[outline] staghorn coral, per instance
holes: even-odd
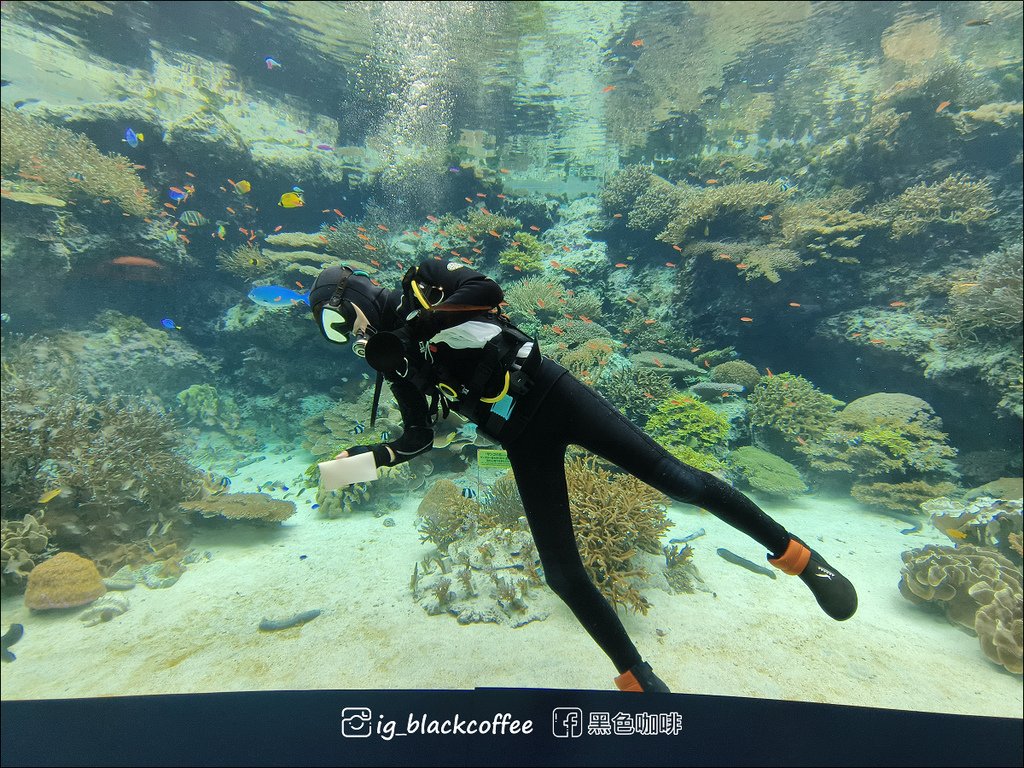
[[[851,496],[863,504],[885,510],[915,514],[920,513],[922,504],[928,501],[953,494],[956,490],[956,486],[949,482],[930,483],[922,480],[894,483],[862,483],[854,484],[851,489]]]
[[[710,379],[714,382],[732,383],[741,385],[748,391],[753,390],[762,378],[756,367],[746,361],[736,360],[715,365],[710,371]]]
[[[976,633],[982,648],[988,658],[1016,674],[1022,674],[1021,569],[994,550],[968,545],[956,547],[929,545],[922,548],[906,551],[901,554],[904,565],[901,571],[900,593],[913,603],[932,603],[941,608],[950,621]]]
[[[498,258],[500,264],[522,272],[541,271],[544,267],[542,260],[551,251],[551,247],[542,243],[534,236],[524,232],[516,232],[512,240],[520,244],[501,251]]]
[[[647,186],[636,198],[628,213],[627,224],[629,228],[654,232],[663,230],[676,213],[678,207],[688,201],[688,188],[676,186],[658,176],[651,175]]]
[[[729,456],[730,462],[751,489],[772,496],[784,498],[793,498],[809,490],[795,467],[780,457],[752,446],[745,446],[733,451]]]
[[[761,428],[771,435],[777,436],[787,443],[795,443],[824,433],[835,417],[835,412],[842,402],[820,391],[809,381],[800,376],[786,372],[772,376],[764,376],[748,397],[750,420],[752,426]]]
[[[621,169],[605,184],[600,193],[600,200],[603,213],[607,216],[632,210],[638,197],[651,186],[655,177],[648,167],[641,165],[631,165]]]
[[[998,102],[985,104],[973,110],[963,110],[957,113],[951,113],[950,117],[953,121],[957,131],[965,135],[970,134],[984,126],[997,125],[1004,128],[1019,125],[1024,114],[1024,103],[1018,102]]]
[[[729,431],[729,424],[727,419],[709,406],[676,390],[660,401],[647,421],[645,429],[652,437],[681,461],[706,471],[715,471],[723,466],[717,455],[724,450]]]
[[[293,501],[277,500],[264,493],[225,493],[205,499],[180,503],[180,507],[185,511],[196,512],[206,518],[217,517],[233,520],[274,524],[283,522],[296,513],[296,505]]]
[[[672,382],[669,376],[654,369],[641,369],[634,366],[628,366],[612,371],[601,379],[599,390],[623,413],[632,421],[645,422],[654,410],[657,403],[669,395],[673,390]]]
[[[866,190],[859,187],[851,189],[838,188],[831,190],[826,196],[787,203],[779,209],[779,218],[781,235],[788,246],[801,251],[809,251],[818,257],[838,259],[848,261],[855,260],[851,253],[860,246],[863,239],[868,233],[884,229],[890,225],[889,218],[876,208],[859,211],[855,210],[866,195]]]
[[[124,212],[133,216],[146,216],[153,209],[153,201],[128,158],[117,155],[104,155],[86,136],[36,120],[4,106],[0,111],[0,171],[5,179],[19,179],[20,192],[41,193],[64,200],[85,196],[95,201],[110,200]]]
[[[106,590],[96,566],[92,561],[70,552],[60,552],[49,559],[37,565],[29,574],[24,600],[27,607],[33,610],[44,610],[75,607],[88,604],[105,594]]]
[[[566,463],[566,475],[575,534],[581,558],[589,574],[605,597],[616,607],[621,605],[645,615],[651,605],[635,585],[650,575],[632,561],[638,551],[661,554],[661,536],[672,526],[665,514],[666,497],[630,475],[616,474],[602,468],[593,457],[575,457]]]
[[[683,242],[691,230],[710,227],[726,217],[731,228],[753,228],[758,221],[758,215],[774,209],[790,197],[792,191],[772,182],[738,182],[711,187],[678,189],[679,201],[675,212],[664,231],[657,236],[658,240],[671,243]]]
[[[476,500],[464,497],[460,488],[452,480],[442,479],[435,482],[424,496],[417,510],[421,540],[434,543],[443,554],[453,542],[465,537],[475,531],[479,523],[480,505]]]
[[[965,175],[952,175],[934,184],[921,183],[904,191],[893,201],[881,204],[880,210],[892,216],[892,236],[897,239],[919,234],[932,224],[938,223],[962,227],[969,232],[971,227],[987,220],[997,212],[992,206],[993,192],[987,180],[973,181]]]
[[[797,253],[788,249],[771,246],[759,246],[748,249],[743,261],[747,266],[742,272],[747,281],[762,277],[773,283],[778,283],[781,279],[780,272],[789,272],[794,271],[812,262],[801,259]]]
[[[3,519],[0,531],[0,544],[2,544],[2,561],[0,561],[0,587],[4,590],[22,587],[36,564],[51,556],[52,548],[49,544],[49,539],[52,533],[42,521],[43,513],[39,511],[36,515],[26,514],[21,521]]]

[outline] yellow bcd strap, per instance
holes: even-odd
[[[479,401],[486,403],[490,403],[492,404],[497,402],[504,398],[507,394],[510,386],[510,372],[505,371],[504,385],[499,394],[493,397],[481,397]]]

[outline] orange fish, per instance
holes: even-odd
[[[378,223],[377,228],[383,231],[388,232],[389,230],[385,225],[379,224]]]
[[[438,218],[432,215],[427,215],[427,220],[436,223],[440,220]]]
[[[440,248],[443,246],[438,242],[434,242],[433,244],[432,242],[432,247],[436,248]]]
[[[574,268],[570,267],[563,268],[563,272],[564,271],[571,274],[578,275],[580,274],[579,271]]]
[[[656,357],[652,357],[652,361],[656,366],[660,368],[664,368],[664,364],[663,363],[660,359]]]
[[[665,266],[671,268],[675,268],[677,265],[673,262],[665,262]]]
[[[652,325],[656,323],[656,320],[652,319],[645,319],[642,324],[648,325]]]
[[[579,319],[585,323],[589,324],[593,322],[590,318],[584,315],[579,315]]]
[[[793,307],[801,307],[801,304],[796,302],[789,302],[788,306]]]
[[[623,327],[622,332],[625,334],[629,334],[632,332],[630,328]]]
[[[622,218],[622,214],[621,213],[620,213],[613,214],[612,218]]]
[[[303,289],[304,289],[304,285],[300,282],[299,281],[295,281],[295,284],[298,288]]]
[[[609,85],[602,89],[600,93],[608,93],[614,90],[615,90],[616,86],[612,85]]]
[[[705,368],[711,368],[710,363],[708,359],[704,359],[703,362]]]
[[[336,208],[332,210],[334,211],[333,212],[340,217],[344,218],[344,214],[338,209]]]
[[[637,304],[637,299],[629,296],[626,296],[626,301],[632,304]]]
[[[467,227],[463,224],[459,223],[458,225],[457,223],[457,228],[461,231],[466,231]]]
[[[465,197],[464,199],[467,203],[471,203],[473,202],[472,198],[468,197]]]
[[[775,376],[774,375],[770,369],[770,368],[765,367],[766,373],[769,378],[773,378]]]
[[[614,266],[617,268],[627,268],[629,265],[625,263],[619,262],[621,263],[616,263]]]
[[[682,252],[683,249],[678,245],[674,245],[676,244],[672,245],[672,248],[678,251],[678,252]]]
[[[483,252],[481,249],[477,248],[472,248],[471,250],[475,253],[479,255],[483,253]]]
[[[741,322],[753,322],[753,318],[752,318],[744,316],[739,318]]]
[[[552,326],[551,328],[552,332],[556,333],[557,335],[561,335],[564,333],[564,329],[558,326]]]
[[[375,247],[369,244],[363,246],[366,250],[373,251],[379,250]]]
[[[321,213],[326,213],[330,212],[330,209],[322,209]]]
[[[666,345],[667,343],[668,342],[664,339],[659,339],[658,338],[657,343],[661,345]]]
[[[186,171],[185,174],[191,178],[195,178],[196,176],[195,174],[189,171]]]
[[[643,47],[644,43],[643,39],[636,39],[631,42],[632,47],[638,47],[636,48]]]
[[[187,244],[190,244],[190,239],[185,235],[180,233],[179,238],[182,240]]]
[[[443,236],[447,236],[448,234],[445,230],[441,229],[438,229],[438,234],[442,235]]]
[[[322,235],[321,235],[317,238],[320,240],[324,243],[328,243],[328,238]]]
[[[885,341],[882,339],[869,339],[870,343],[875,344],[885,344]]]
[[[236,186],[236,181],[235,183],[232,179],[228,178],[227,180],[233,187]]]
[[[133,164],[133,168],[137,170],[145,170],[146,166],[145,165],[137,164]]]
[[[750,266],[745,263],[740,263],[735,265],[737,269],[744,270],[750,268],[748,267]]]
[[[906,302],[902,301],[894,301],[889,304],[890,307],[902,307],[906,306]]]
[[[493,237],[500,238],[501,236],[497,231],[492,229],[488,231],[488,234],[492,235]]]
[[[367,230],[364,228],[360,226],[357,226],[356,229],[357,231],[365,233]]]
[[[370,277],[370,282],[375,286],[379,287],[381,284],[378,280],[371,278]]]
[[[370,239],[367,235],[360,233],[358,235],[357,233],[357,238],[362,239],[366,241],[370,241]]]
[[[506,174],[510,173],[510,170],[506,168],[500,168],[499,171],[501,173]]]
[[[480,207],[480,211],[486,215],[491,215],[490,211],[484,207]]]
[[[942,101],[937,107],[935,111],[936,113],[940,113],[944,110],[951,105],[952,102],[947,100],[948,101]]]
[[[759,217],[759,221],[765,222],[773,219],[773,215],[769,214],[767,214]]]
[[[334,226],[330,226],[328,227],[330,231],[337,231],[337,227]]]
[[[515,271],[520,272],[522,271],[521,267],[517,265],[513,266],[513,268]]]
[[[698,347],[694,347],[690,348],[690,350],[691,353],[695,353],[699,351],[700,348]]]
[[[529,229],[532,231],[538,232],[541,231],[539,227],[532,225],[530,225]]]
[[[545,308],[545,302],[541,299],[537,299],[536,303],[538,307],[542,309]]]
[[[567,245],[563,245],[562,247],[563,251],[568,252],[570,252],[571,249]]]
[[[862,333],[858,332],[851,334],[851,338],[856,338],[862,336]]]
[[[380,267],[380,262],[379,262],[375,260],[371,259],[369,263],[375,267]]]
[[[719,183],[719,179],[707,179],[705,183],[709,185],[714,185]]]
[[[553,260],[549,262],[552,267],[557,269],[561,269],[561,266],[559,262]]]
[[[450,250],[450,254],[457,257],[460,257],[461,255],[458,251],[454,250]]]
[[[507,199],[506,195],[500,193],[495,196],[499,199],[503,199],[501,200]]]
[[[273,229],[274,233],[276,233],[280,231],[283,227],[283,225],[279,225]]]
[[[806,440],[800,436],[796,436],[796,441],[802,446],[807,444]]]
[[[476,193],[476,197],[481,198],[485,198],[487,197],[486,193]]]
[[[512,247],[517,246],[521,244],[520,241],[513,240],[510,244]]]
[[[717,260],[731,260],[732,257],[729,254],[721,253],[715,256],[716,261]]]
[[[163,206],[172,210],[178,210],[175,208],[177,207],[170,203],[165,203]]]
[[[230,207],[226,207],[226,209],[229,213],[234,214],[237,212],[232,208]]]

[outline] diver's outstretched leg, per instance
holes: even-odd
[[[760,543],[769,551],[768,561],[788,574],[799,576],[810,589],[820,607],[832,618],[840,621],[850,618],[857,609],[857,595],[852,583],[744,495],[713,475],[690,466],[678,460],[629,420],[601,395],[570,376],[562,376],[555,388],[565,406],[560,411],[547,413],[549,430],[612,462],[673,499],[699,506]]]
[[[632,643],[613,607],[600,592],[586,571],[579,554],[572,525],[564,465],[566,445],[554,439],[538,440],[529,428],[520,439],[506,446],[508,455],[544,572],[545,581],[566,604],[584,628],[610,658],[620,674],[614,681],[621,691],[670,692],[666,684],[656,676]]]

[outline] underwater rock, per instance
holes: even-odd
[[[164,135],[164,141],[179,157],[186,158],[191,165],[204,168],[244,167],[250,164],[249,148],[245,141],[232,125],[223,119],[216,113],[207,109],[201,109],[172,123],[168,126]]]
[[[184,567],[172,560],[155,562],[141,567],[136,572],[136,579],[151,589],[158,589],[167,588],[174,585],[184,572]]]
[[[129,604],[127,597],[118,595],[106,595],[93,603],[78,616],[87,628],[102,623],[108,622],[117,616],[122,614],[128,610]]]

